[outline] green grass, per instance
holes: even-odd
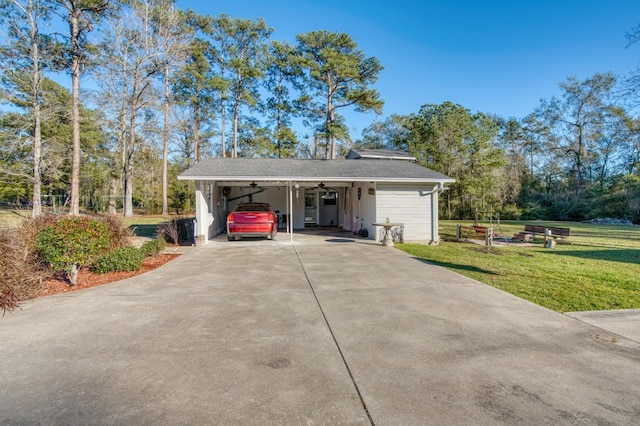
[[[488,247],[470,243],[454,242],[456,221],[441,221],[441,237],[444,241],[438,247],[415,244],[398,244],[399,248],[417,257],[442,266],[530,301],[559,312],[636,308],[640,308],[640,226],[612,226],[562,222],[530,222],[537,224],[571,228],[572,236],[556,245],[556,249],[545,249],[540,239],[531,247],[516,244]],[[508,236],[524,229],[525,222],[503,222],[501,226],[503,233]],[[472,222],[461,222],[468,225]]]
[[[145,215],[143,216],[137,216],[126,218],[123,221],[126,226],[133,230],[136,236],[154,238],[158,227],[161,224],[169,221],[170,217],[158,215],[159,216],[149,216]]]
[[[31,217],[31,210],[20,210],[0,209],[0,228],[10,228],[17,227],[23,219]]]

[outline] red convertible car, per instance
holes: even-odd
[[[228,214],[227,221],[227,232],[228,240],[234,240],[240,237],[265,237],[270,240],[277,234],[277,218],[270,204],[266,203],[243,203],[236,206],[233,211]]]

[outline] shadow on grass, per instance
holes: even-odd
[[[494,272],[469,265],[457,264],[453,263],[445,262],[432,261],[417,257],[413,256],[413,259],[417,260],[423,263],[439,266],[458,272],[471,272],[484,274],[491,275],[499,275]]]
[[[550,251],[547,253],[562,256],[576,257],[584,259],[597,260],[611,261],[623,263],[631,263],[640,264],[640,250],[636,249],[612,249],[608,250],[604,249],[605,250],[580,250],[558,251]]]

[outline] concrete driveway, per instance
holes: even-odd
[[[98,288],[35,300],[0,320],[0,424],[150,424],[374,424],[381,425],[600,424],[638,424],[640,416],[640,343],[570,317],[556,313],[392,249],[351,237],[298,235],[293,245],[282,233],[277,241],[213,241],[148,274]]]

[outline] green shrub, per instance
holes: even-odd
[[[145,257],[150,256],[155,256],[161,253],[164,248],[168,245],[164,239],[159,238],[145,242],[141,247],[140,250]]]
[[[120,235],[114,235],[113,228],[113,222],[108,219],[93,217],[83,217],[66,216],[58,218],[54,222],[44,224],[37,235],[35,245],[37,252],[54,271],[66,273],[71,285],[75,285],[78,271],[82,266],[92,264],[94,260],[121,244]]]
[[[120,247],[112,251],[99,257],[93,264],[91,268],[94,272],[101,273],[129,271],[139,270],[141,268],[145,255],[138,249],[134,247]]]
[[[500,211],[500,218],[506,220],[519,220],[522,215],[522,210],[517,207],[516,205],[510,204],[502,207]]]

